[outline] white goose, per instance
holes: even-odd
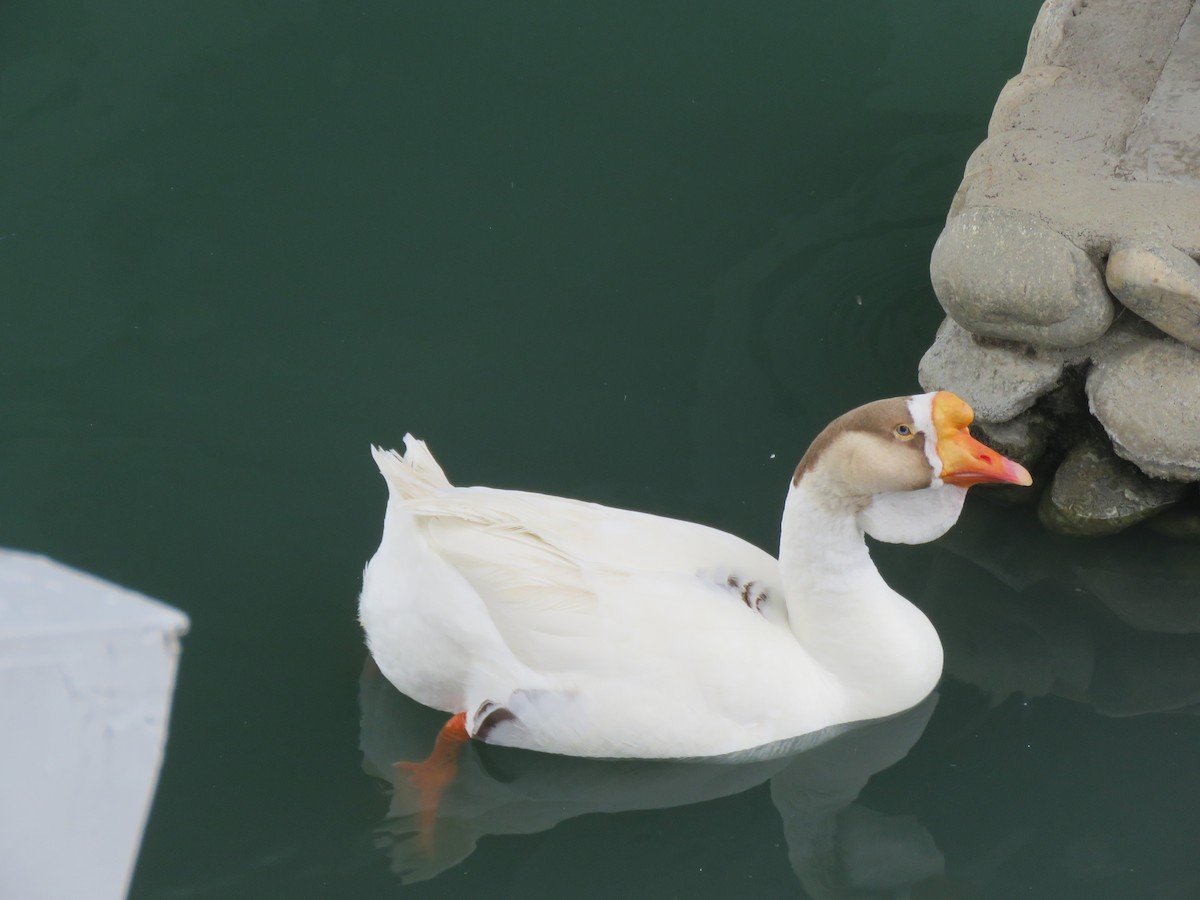
[[[701,525],[534,493],[451,485],[423,443],[406,436],[406,453],[372,450],[390,491],[381,545],[365,570],[359,612],[369,648],[381,671],[400,691],[427,705],[454,713],[438,742],[445,751],[468,739],[583,757],[695,758],[735,754],[834,726],[894,714],[918,703],[936,686],[943,665],[940,641],[926,617],[885,583],[870,559],[863,532],[886,542],[920,543],[939,537],[958,519],[967,486],[985,481],[1030,485],[1029,472],[969,436],[972,411],[953,393],[939,392],[870,403],[838,418],[817,437],[795,471],[784,508],[779,561],[741,539]]]

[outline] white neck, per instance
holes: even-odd
[[[844,499],[828,497],[820,489],[818,472],[811,472],[789,491],[783,514],[779,560],[790,624],[798,641],[844,690],[849,720],[879,717],[902,711],[920,702],[936,685],[942,670],[942,648],[935,630],[923,614],[887,585],[871,560],[857,515],[860,510],[847,506]]]

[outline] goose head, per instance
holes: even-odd
[[[983,482],[1029,486],[1033,480],[1026,469],[970,436],[969,426],[974,416],[969,405],[949,391],[936,392],[877,401],[856,408],[835,420],[818,435],[797,467],[792,483],[792,492],[802,492],[808,501],[832,513],[844,511],[854,515],[861,529],[879,540],[901,543],[920,543],[935,539],[949,529],[959,517],[967,488]]]

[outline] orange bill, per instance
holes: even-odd
[[[944,482],[965,487],[982,483],[1000,483],[1027,486],[1032,485],[1032,477],[1023,466],[991,449],[971,436],[968,427],[975,416],[969,405],[948,391],[938,391],[932,403],[933,423],[937,433],[937,452],[942,464],[941,478]]]

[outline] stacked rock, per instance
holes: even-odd
[[[933,287],[948,316],[920,364],[919,377],[926,390],[952,389],[975,407],[979,429],[998,447],[1053,480],[1042,496],[1042,521],[1058,531],[1085,534],[1109,534],[1171,509],[1155,522],[1174,533],[1200,532],[1200,221],[1200,2],[1186,0],[1046,0],[1034,25],[1022,71],[1005,86],[995,107],[986,139],[971,157],[930,262]]]

